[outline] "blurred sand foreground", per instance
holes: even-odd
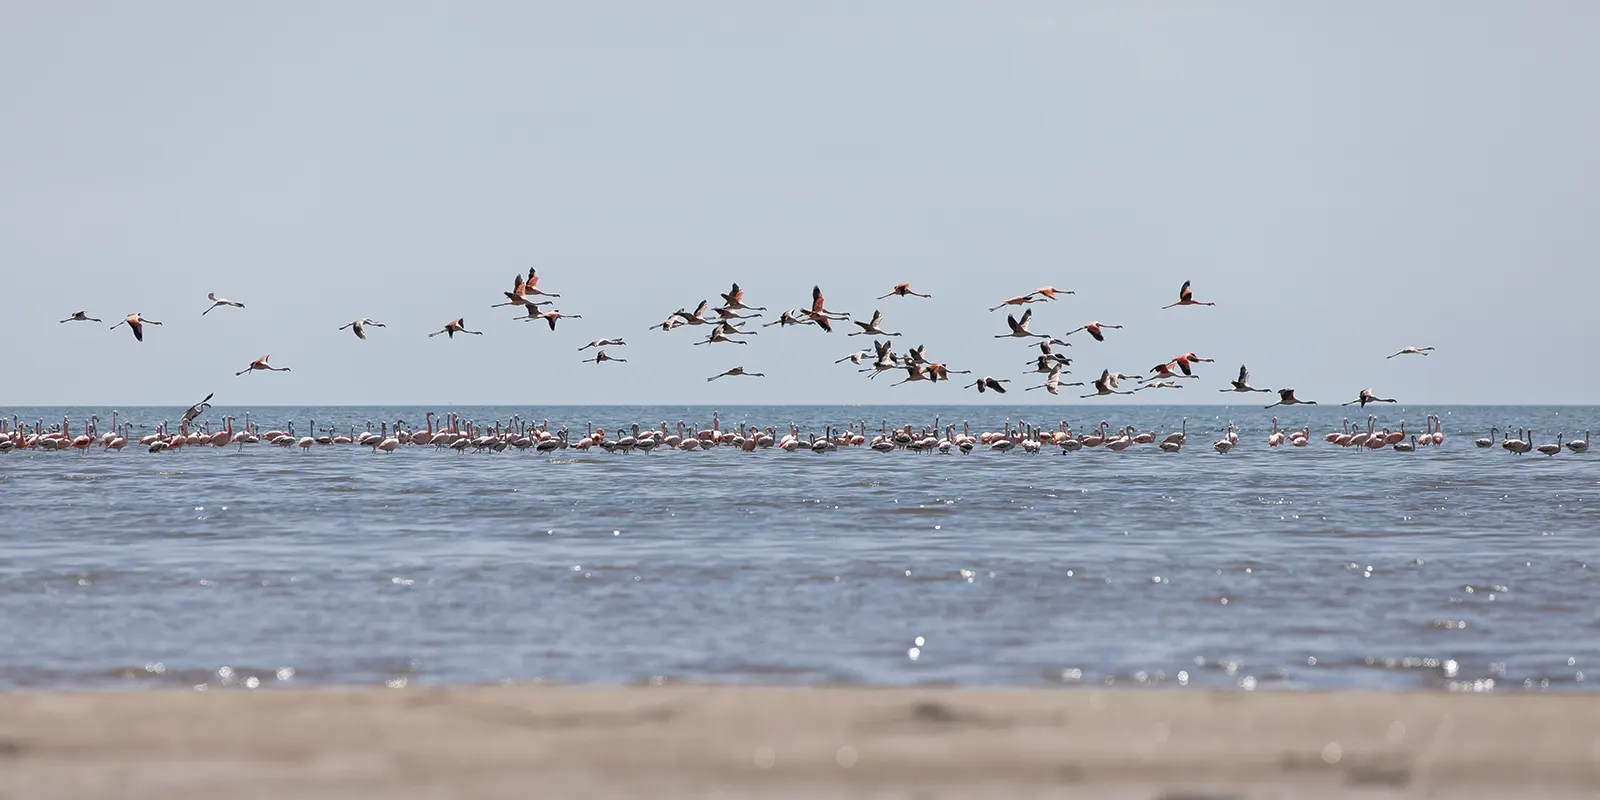
[[[318,689],[208,692],[168,691],[0,695],[0,797],[230,798],[651,797],[1084,797],[1145,798],[1386,797],[1593,797],[1600,793],[1600,696],[1313,693],[1218,693],[1162,691],[669,687],[605,688],[531,686],[386,689]]]

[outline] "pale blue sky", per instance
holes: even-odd
[[[1338,403],[1365,386],[1412,403],[1593,403],[1600,380],[1588,364],[1600,237],[1600,108],[1592,100],[1600,63],[1600,4],[1585,2],[1151,2],[39,3],[0,0],[0,354],[0,404],[186,404],[213,389],[223,403],[863,403],[979,401],[954,385],[889,387],[831,362],[866,341],[811,329],[765,329],[747,346],[690,346],[700,331],[646,332],[670,312],[742,282],[753,305],[797,307],[820,282],[833,309],[885,311],[900,348],[924,342],[936,360],[1025,383],[1026,344],[989,338],[1006,327],[986,306],[1047,283],[1079,294],[1036,309],[1035,330],[1060,332],[1092,319],[1127,325],[1102,345],[1074,336],[1075,379],[1091,380],[1103,366],[1132,373],[1187,350],[1218,358],[1192,387],[1138,398],[1168,403],[1236,401],[1215,391],[1245,361],[1259,386],[1295,385],[1303,397]],[[575,314],[556,334],[486,307],[529,265]],[[163,323],[138,346],[124,330],[55,321],[80,308],[109,322],[136,309]],[[580,364],[577,346],[600,336],[625,336],[627,364]],[[1218,307],[1161,310],[1185,278]],[[359,315],[389,323],[364,343],[334,329]],[[425,338],[461,315],[485,337]],[[904,279],[936,299],[871,300]],[[766,380],[704,380],[736,363],[770,374]],[[289,374],[231,375],[265,352]],[[202,318],[208,290],[248,304]],[[1430,358],[1383,358],[1409,343],[1441,348]]]

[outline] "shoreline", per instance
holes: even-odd
[[[673,686],[611,687],[552,686],[380,688],[299,688],[246,691],[143,690],[0,694],[0,796],[175,798],[253,795],[310,797],[739,796],[1007,796],[1248,797],[1260,792],[1332,797],[1354,792],[1406,798],[1449,786],[1453,796],[1486,796],[1517,785],[1519,797],[1589,796],[1600,789],[1600,696],[1576,695],[1326,692],[1287,693],[1026,689]]]

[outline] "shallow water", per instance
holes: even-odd
[[[1588,690],[1600,665],[1600,456],[1519,456],[1471,444],[1492,425],[1533,426],[1540,443],[1600,425],[1600,408],[1380,408],[1381,426],[1441,414],[1446,444],[1414,453],[1355,452],[1316,441],[1303,450],[1265,446],[1272,412],[1251,408],[1071,406],[722,409],[723,426],[747,421],[814,429],[856,421],[925,424],[971,420],[975,432],[1023,418],[1053,428],[1064,416],[1083,428],[1104,419],[1167,433],[1187,415],[1191,442],[1181,454],[1136,450],[953,455],[781,452],[462,454],[409,446],[390,456],[354,446],[217,448],[0,454],[0,633],[0,688],[353,683],[548,681],[1062,685],[1081,683],[1169,687]],[[518,412],[582,430],[585,424],[709,422],[710,408],[472,408],[463,417],[501,420]],[[423,409],[254,409],[263,424],[365,425],[368,419],[421,421]],[[1281,424],[1323,434],[1357,409],[1279,408]],[[1241,425],[1241,448],[1221,456],[1208,447],[1229,420]],[[108,409],[9,409],[25,419],[110,413]],[[124,417],[150,426],[180,409],[122,409]]]

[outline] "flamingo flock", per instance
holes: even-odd
[[[318,426],[313,418],[298,432],[295,420],[267,430],[260,421],[226,415],[213,422],[198,419],[211,408],[210,395],[185,411],[176,424],[163,421],[148,429],[112,411],[106,428],[97,414],[75,423],[64,415],[56,425],[40,419],[30,424],[14,416],[0,420],[0,453],[122,451],[140,447],[151,453],[263,445],[302,451],[347,444],[378,453],[421,450],[487,453],[522,451],[551,454],[561,451],[600,451],[625,454],[675,450],[708,451],[719,447],[745,452],[767,451],[828,453],[847,450],[952,454],[1060,451],[1063,455],[1089,450],[1131,454],[1145,449],[1176,455],[1188,445],[1188,419],[1183,417],[1178,430],[1162,434],[1130,424],[1113,427],[1107,419],[1077,431],[1067,419],[1048,426],[1007,419],[998,430],[973,432],[969,421],[890,425],[886,418],[874,426],[860,419],[805,432],[796,424],[766,425],[747,423],[725,426],[715,411],[709,425],[681,421],[646,425],[631,423],[608,428],[587,423],[580,432],[515,415],[500,420],[474,421],[453,412],[425,412],[420,425],[400,419],[354,424]],[[1345,419],[1340,427],[1319,436],[1331,448],[1409,453],[1445,446],[1444,422],[1436,415],[1426,414],[1420,431],[1402,420],[1393,429],[1370,414],[1363,423]],[[1568,441],[1562,433],[1552,441],[1536,445],[1533,431],[1519,430],[1516,437],[1496,427],[1472,443],[1477,450],[1500,448],[1512,454],[1587,454],[1589,432]],[[1284,430],[1275,416],[1264,440],[1268,450],[1310,447],[1314,436],[1309,426]],[[1209,448],[1220,455],[1235,452],[1246,445],[1237,426],[1229,421]],[[762,377],[736,366],[707,380],[738,376]]]

